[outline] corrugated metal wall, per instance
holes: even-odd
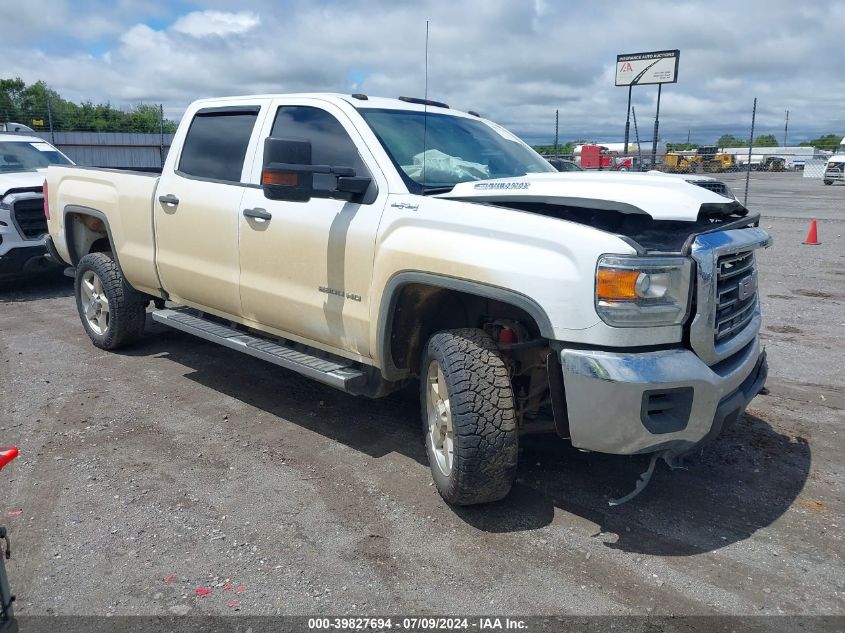
[[[173,134],[164,134],[163,154],[161,144],[162,137],[158,134],[136,133],[58,132],[52,135],[48,132],[29,133],[51,142],[76,163],[85,166],[132,168],[159,168],[172,142]]]

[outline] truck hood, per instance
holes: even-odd
[[[15,189],[21,189],[37,187],[41,187],[45,178],[45,171],[29,171],[25,172],[0,173],[0,199],[10,190]]]
[[[740,203],[681,179],[667,178],[662,174],[606,172],[571,172],[567,173],[531,174],[521,177],[458,183],[450,192],[441,194],[436,197],[459,200],[496,203],[539,203],[647,215],[656,220],[696,222],[704,204],[711,209],[721,207],[725,214],[744,210]]]
[[[828,163],[834,163],[838,164],[841,163],[845,163],[845,154],[836,154],[828,158]]]

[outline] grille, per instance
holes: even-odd
[[[731,197],[726,186],[723,182],[715,181],[688,180],[687,182],[709,190],[726,197]]]
[[[12,204],[12,215],[21,233],[25,239],[36,239],[47,233],[48,229],[44,209],[43,198],[37,197],[18,200]]]
[[[714,329],[714,343],[722,343],[729,340],[741,331],[753,318],[757,301],[755,262],[753,250],[722,256],[717,260],[717,286],[716,309]]]

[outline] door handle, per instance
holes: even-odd
[[[159,196],[158,200],[162,205],[166,205],[177,206],[179,203],[179,198],[172,194],[168,194]]]
[[[268,221],[272,219],[272,214],[262,208],[254,208],[250,209],[243,209],[243,215],[248,218],[259,219],[257,220]]]

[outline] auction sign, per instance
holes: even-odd
[[[615,86],[627,86],[672,83],[677,82],[680,51],[676,49],[672,50],[619,55],[617,56]]]

